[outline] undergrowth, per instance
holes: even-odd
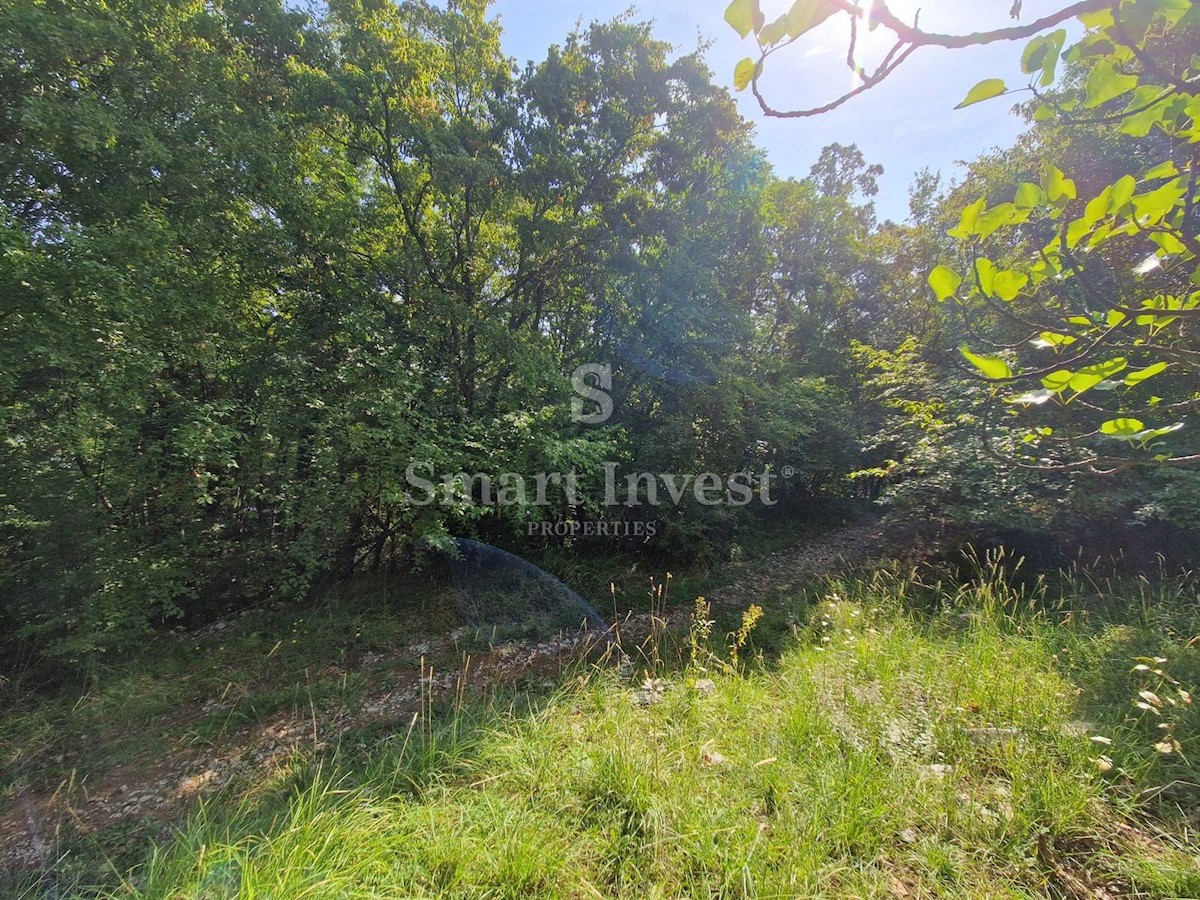
[[[1107,584],[1071,572],[1056,580],[1020,579],[993,557],[969,585],[941,584],[926,574],[880,571],[867,578],[829,581],[768,611],[714,615],[701,599],[686,636],[651,629],[654,645],[623,648],[644,666],[630,679],[611,660],[581,664],[548,696],[499,692],[484,700],[464,697],[411,722],[345,734],[334,751],[295,755],[268,778],[205,801],[178,832],[96,895],[115,898],[620,897],[1200,897],[1197,711],[1190,695],[1200,680],[1200,604],[1191,578]]]

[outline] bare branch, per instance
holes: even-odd
[[[956,49],[1029,38],[1071,19],[1087,13],[1112,8],[1114,0],[1082,0],[1028,24],[962,35],[951,35],[924,31],[917,25],[908,25],[891,12],[884,0],[876,0],[869,12],[871,23],[885,27],[896,35],[897,41],[879,68],[854,89],[823,106],[794,110],[779,110],[770,105],[763,96],[758,83],[763,70],[761,63],[774,52],[793,43],[795,39],[762,52],[752,83],[753,93],[765,115],[776,118],[808,118],[828,113],[878,85],[894,72],[913,52],[922,47],[937,47]],[[862,7],[847,0],[832,0],[835,4],[852,17],[852,33],[848,64],[852,70],[856,69],[855,54],[858,20],[867,18],[868,13]]]

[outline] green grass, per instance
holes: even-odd
[[[583,666],[549,697],[504,694],[479,702],[463,701],[411,729],[401,725],[346,735],[335,752],[294,759],[269,779],[210,800],[106,895],[125,898],[692,897],[1076,897],[1105,885],[1112,896],[1200,898],[1200,790],[1191,760],[1200,756],[1200,720],[1183,695],[1200,681],[1200,610],[1193,582],[1108,586],[1102,597],[1075,582],[1020,591],[995,567],[975,585],[948,588],[882,573],[867,581],[834,582],[771,612],[734,668],[728,665],[721,628],[693,654],[686,636],[677,636],[659,675],[670,685],[658,705],[638,705],[639,680],[624,685],[609,666]],[[754,640],[783,652],[749,660]],[[713,679],[715,693],[696,690],[697,679]],[[1179,749],[1159,752],[1165,734]]]

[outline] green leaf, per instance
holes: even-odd
[[[997,273],[993,281],[993,289],[996,295],[1003,301],[1012,302],[1029,282],[1029,277],[1023,273],[1007,270]]]
[[[756,33],[762,29],[765,24],[765,17],[760,8],[759,0],[733,0],[725,12],[725,19],[743,39],[753,32]]]
[[[1055,80],[1059,58],[1068,35],[1065,29],[1060,29],[1046,36],[1047,44],[1047,53],[1041,67],[1042,73],[1040,83],[1042,87],[1049,87]]]
[[[1081,13],[1078,17],[1081,23],[1088,29],[1107,29],[1114,26],[1115,22],[1112,10],[1107,8],[1096,11]]]
[[[839,7],[829,0],[797,0],[786,15],[788,25],[787,32],[790,37],[797,38],[821,24],[835,13],[839,11]]]
[[[1007,92],[1006,84],[1002,79],[990,78],[980,82],[969,91],[966,97],[955,109],[962,109],[971,105],[991,99]]]
[[[1109,213],[1117,214],[1131,201],[1137,186],[1137,180],[1127,174],[1112,185]]]
[[[1022,71],[1027,74],[1041,73],[1040,83],[1044,87],[1051,85],[1055,78],[1059,57],[1067,37],[1066,30],[1060,29],[1050,34],[1036,38],[1027,45],[1022,57]]]
[[[975,234],[976,225],[980,215],[986,207],[986,197],[982,199],[964,209],[958,226],[948,232],[949,236],[964,240]]]
[[[1028,219],[1028,211],[1019,211],[1014,203],[1002,203],[983,212],[978,218],[975,228],[975,233],[984,240],[1002,227]]]
[[[1056,393],[1060,393],[1066,390],[1075,374],[1067,370],[1060,370],[1042,379],[1042,383],[1045,388]]]
[[[1104,379],[1103,375],[1091,374],[1081,372],[1072,376],[1068,385],[1077,395],[1087,392],[1101,383]]]
[[[737,91],[744,91],[754,78],[759,64],[750,58],[745,58],[739,62],[735,68],[734,75],[734,86]]]
[[[1180,422],[1170,426],[1147,430],[1132,436],[1131,440],[1143,444],[1147,444],[1152,441],[1178,431],[1185,427],[1185,423]]]
[[[1011,378],[1013,374],[1012,369],[1006,361],[998,357],[976,355],[965,346],[960,348],[960,352],[966,360],[976,367],[986,378],[994,380]]]
[[[1155,167],[1146,173],[1144,177],[1145,181],[1159,180],[1165,178],[1173,178],[1179,175],[1178,167],[1174,161],[1168,161]]]
[[[1080,374],[1089,375],[1096,375],[1103,379],[1112,377],[1126,370],[1128,366],[1128,361],[1124,358],[1116,358],[1106,362],[1085,367],[1080,370]]]
[[[993,296],[994,292],[994,282],[998,269],[994,263],[988,258],[982,257],[976,261],[975,268],[976,279],[977,285],[980,291],[987,296]]]
[[[780,17],[774,22],[764,27],[759,34],[759,40],[765,46],[771,46],[777,43],[788,35],[788,17],[785,15]]]
[[[955,294],[963,279],[955,271],[944,265],[940,265],[931,272],[929,279],[929,285],[934,291],[939,302],[944,301]]]
[[[1144,431],[1146,427],[1142,421],[1132,418],[1119,418],[1102,423],[1101,430],[1105,435],[1122,438],[1130,438]]]
[[[1128,386],[1132,387],[1136,386],[1153,377],[1167,370],[1168,366],[1167,362],[1159,362],[1139,371],[1134,372],[1127,376],[1124,383]]]
[[[1021,61],[1021,66],[1023,74],[1032,74],[1041,70],[1049,50],[1047,38],[1043,36],[1039,36],[1030,42],[1024,50]]]
[[[1038,347],[1060,349],[1064,347],[1069,346],[1077,342],[1077,338],[1069,335],[1065,335],[1052,332],[1042,332],[1037,340],[1033,342]]]
[[[1139,224],[1143,226],[1157,224],[1181,202],[1187,194],[1186,179],[1176,178],[1151,192],[1135,196],[1132,200]]]
[[[1065,176],[1063,172],[1053,165],[1049,165],[1043,173],[1042,186],[1048,199],[1053,203],[1058,204],[1062,201],[1076,199],[1077,193],[1075,182]]]
[[[1037,185],[1027,182],[1021,184],[1017,191],[1015,198],[1015,206],[1020,209],[1032,209],[1041,206],[1046,199],[1044,191]]]
[[[1136,88],[1140,82],[1137,76],[1123,73],[1116,70],[1113,60],[1101,59],[1093,67],[1087,80],[1085,107],[1094,108],[1104,104]]]

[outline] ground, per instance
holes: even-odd
[[[464,626],[446,630],[429,614],[384,627],[337,611],[295,618],[291,630],[268,626],[287,610],[267,609],[182,636],[129,677],[59,707],[46,703],[13,712],[2,726],[17,748],[2,824],[8,867],[54,870],[58,883],[85,884],[89,869],[106,857],[128,878],[118,890],[134,896],[900,896],[1199,897],[1189,681],[1197,671],[1195,591],[1184,581],[1163,588],[1161,608],[1097,599],[1096,584],[1053,592],[991,569],[968,587],[951,589],[881,563],[891,550],[875,525],[836,530],[723,570],[716,590],[688,579],[627,573],[652,585],[612,633],[495,642]],[[767,611],[742,642],[728,634],[755,604]],[[835,579],[848,568],[876,571],[872,580]]]

